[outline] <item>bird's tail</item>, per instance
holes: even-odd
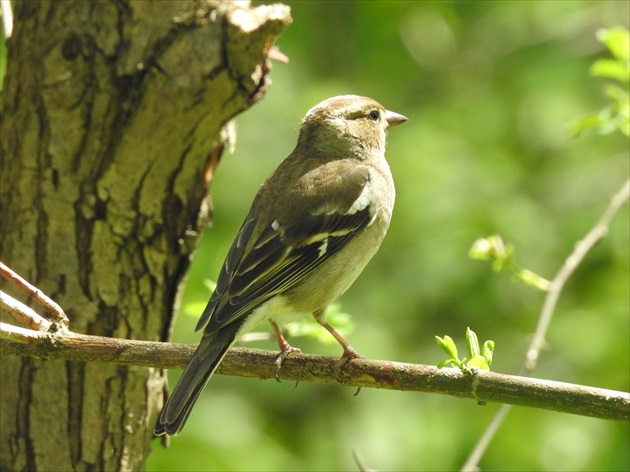
[[[154,428],[154,435],[160,435],[167,434],[171,436],[179,434],[183,428],[196,401],[205,386],[234,341],[239,327],[239,323],[231,323],[212,333],[204,335],[196,351],[171,395],[167,400]]]

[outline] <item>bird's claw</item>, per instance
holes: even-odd
[[[354,359],[363,359],[363,355],[362,357],[352,346],[348,345],[344,348],[344,353],[340,359],[339,366],[340,368],[344,366],[349,360]]]
[[[348,345],[344,346],[344,352],[337,365],[337,376],[340,376],[342,368],[347,364],[347,362],[353,359],[364,359],[352,346],[348,344]],[[354,395],[357,396],[361,390],[362,387],[358,387]]]
[[[299,348],[295,348],[287,344],[283,346],[279,354],[276,358],[274,362],[275,366],[275,371],[274,376],[277,381],[280,382],[279,375],[278,376],[282,363],[286,357],[292,353],[301,353],[301,350]]]

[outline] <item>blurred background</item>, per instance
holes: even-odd
[[[224,156],[211,189],[215,210],[214,226],[206,232],[188,280],[183,312],[178,317],[173,342],[198,343],[193,328],[210,294],[203,280],[216,280],[221,264],[261,182],[295,146],[300,119],[310,107],[331,96],[350,93],[370,96],[410,120],[389,134],[387,155],[397,186],[397,201],[390,232],[376,257],[341,301],[341,310],[350,314],[356,326],[347,339],[367,358],[436,365],[445,358],[433,336],[449,334],[462,349],[467,325],[483,340],[492,339],[496,344],[493,371],[510,374],[518,372],[544,299],[544,293],[512,281],[508,274],[493,272],[488,262],[469,259],[467,252],[477,238],[498,234],[516,247],[517,262],[551,280],[573,248],[601,216],[613,194],[629,176],[629,140],[619,132],[604,136],[590,130],[575,138],[569,129],[572,122],[607,105],[604,79],[589,76],[592,61],[610,54],[596,38],[597,29],[629,25],[629,3],[620,1],[547,1],[419,2],[290,2],[294,21],[277,42],[291,63],[273,63],[272,85],[265,99],[237,119],[238,137],[235,152]],[[498,406],[438,395],[365,389],[356,397],[352,388],[258,380],[216,375],[204,391],[182,435],[173,439],[168,450],[155,443],[148,470],[359,470],[352,456],[355,450],[367,466],[378,470],[447,470],[460,468]],[[548,345],[533,376],[624,391],[629,391],[629,212],[627,204],[611,225],[610,233],[587,257],[564,289],[547,337]],[[611,422],[525,408],[514,408],[481,462],[482,470],[629,470],[629,423]],[[339,356],[340,346],[300,337],[288,340],[305,352]],[[252,346],[276,350],[278,345],[271,341]],[[173,386],[180,372],[169,373]]]

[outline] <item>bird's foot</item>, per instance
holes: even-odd
[[[344,352],[339,362],[339,368],[342,368],[349,360],[356,359],[361,359],[363,358],[351,345],[346,343],[343,347],[344,347]]]
[[[290,346],[284,337],[278,325],[274,321],[270,320],[270,324],[271,324],[275,333],[280,350],[279,354],[276,358],[274,362],[275,366],[275,371],[274,375],[276,380],[280,383],[279,373],[282,363],[286,357],[292,353],[301,353],[301,349]]]
[[[326,320],[324,310],[319,310],[313,314],[317,322],[329,332],[337,341],[342,347],[344,351],[338,366],[338,371],[350,360],[364,358],[332,327]]]
[[[281,368],[282,364],[286,357],[292,353],[301,353],[301,350],[299,348],[295,348],[291,346],[283,339],[284,343],[279,343],[281,350],[279,354],[276,358],[274,362],[275,366],[275,371],[274,375],[276,380],[280,382],[279,376],[279,372]]]
[[[340,376],[342,368],[346,365],[347,362],[353,359],[364,359],[351,345],[346,343],[343,347],[344,347],[344,352],[338,363],[337,368],[337,376]],[[361,390],[362,387],[358,387],[353,396],[357,396]]]

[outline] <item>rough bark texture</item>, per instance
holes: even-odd
[[[155,2],[114,0],[105,2],[17,2],[14,32],[8,46],[7,75],[2,93],[0,218],[1,224],[0,256],[3,261],[57,301],[67,311],[72,331],[106,336],[150,340],[167,340],[182,280],[210,209],[207,193],[213,170],[228,139],[231,119],[258,99],[267,87],[268,51],[290,18],[288,8],[280,5],[253,9],[224,2],[180,1]],[[155,418],[161,406],[164,374],[158,369],[1,356],[0,470],[137,470],[143,467]]]

